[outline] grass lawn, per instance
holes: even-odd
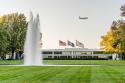
[[[43,60],[44,64],[72,64],[76,65],[76,64],[80,65],[84,64],[93,65],[104,65],[102,66],[66,66],[62,67],[62,66],[55,67],[55,66],[35,66],[1,66],[6,64],[8,65],[11,64],[23,64],[23,60],[6,60],[4,61],[0,61],[1,67],[0,65],[0,83],[125,83],[125,61],[121,61],[103,60]]]
[[[117,66],[122,66],[120,65],[125,66],[125,61],[123,60],[44,60],[43,63],[46,64],[57,64],[64,65],[62,64],[66,65],[70,64],[71,65],[108,65],[108,66],[112,65]]]
[[[117,61],[109,60],[44,60],[43,63],[46,64],[60,64],[70,65],[68,64],[75,65],[103,65],[101,66],[66,66],[62,67],[62,66],[55,67],[49,66],[26,66],[1,66],[4,65],[21,64],[23,64],[23,60],[1,60],[0,63],[0,83],[125,83],[125,61],[120,61],[122,60]]]
[[[0,60],[0,65],[14,65],[19,64],[23,64],[23,60]]]
[[[125,61],[123,60],[44,60],[43,63],[46,64],[54,64],[55,66],[55,64],[59,65],[57,64],[62,65],[106,65],[111,66],[109,65],[113,66],[111,65],[116,66],[125,66]],[[0,60],[0,65],[9,65],[16,64],[14,65],[19,64],[23,64],[23,60]]]
[[[2,66],[0,68],[0,83],[125,83],[125,66],[94,66],[88,67],[80,66],[74,67],[76,66],[68,67],[69,66],[63,67],[49,67],[35,66],[37,67],[30,66],[26,67],[20,66]]]

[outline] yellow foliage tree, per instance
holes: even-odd
[[[100,44],[102,49],[103,49],[107,52],[113,53],[111,52],[116,52],[116,51],[112,46],[113,40],[114,38],[111,30],[109,31],[108,31],[106,35],[101,37],[101,43]]]

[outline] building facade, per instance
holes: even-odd
[[[42,53],[43,59],[56,60],[105,60],[112,59],[112,54],[105,54],[105,52],[103,50],[99,49],[95,49],[81,48],[67,48],[63,49],[42,49]]]

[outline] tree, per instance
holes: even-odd
[[[105,50],[106,52],[111,53],[116,51],[112,46],[113,40],[114,38],[111,30],[109,31],[108,31],[106,35],[101,37],[101,43],[100,41],[101,48]]]
[[[6,28],[7,34],[8,32],[8,36],[7,40],[9,43],[7,47],[8,51],[11,51],[12,55],[12,59],[14,55],[15,50],[16,51],[22,51],[23,50],[24,42],[26,34],[26,30],[27,26],[26,18],[24,14],[13,13],[11,14],[10,14],[2,16],[1,20],[0,18],[0,23],[5,30]]]
[[[120,9],[122,11],[121,16],[125,16],[125,5],[122,5]]]
[[[109,30],[105,36],[102,36],[101,40],[102,39],[100,44],[101,44],[102,49],[103,49],[107,52],[114,53],[114,52],[118,54],[120,55],[118,56],[121,56],[124,60],[125,56],[124,58],[125,52],[125,25],[124,20],[120,20],[116,21],[113,21],[112,25],[110,29],[110,32]]]
[[[8,40],[7,42],[8,36],[8,34],[6,30],[0,25],[0,58],[1,56],[4,60],[4,54],[8,53],[7,52]]]
[[[116,35],[117,34],[115,41],[117,42],[114,42],[116,46],[119,46],[119,55],[122,56],[123,59],[125,59],[125,25],[124,21],[121,20],[118,28],[117,29]]]

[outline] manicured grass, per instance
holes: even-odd
[[[23,64],[23,60],[0,60],[0,65],[14,65],[19,64]]]
[[[58,64],[62,65],[62,64],[66,65],[70,64],[71,65],[113,65],[117,66],[124,65],[125,67],[125,61],[123,60],[44,60],[43,63],[46,64]]]
[[[125,61],[123,60],[43,60],[44,65],[45,64],[49,64],[50,66],[52,64],[57,65],[55,64],[60,65],[108,65],[109,67],[109,65],[113,66],[111,65],[118,66],[125,66]],[[23,64],[23,60],[0,60],[0,65],[11,65],[16,64],[14,65],[19,64]]]
[[[44,64],[65,64],[84,65],[82,64],[89,65],[103,65],[101,66],[63,66],[65,67],[59,66],[58,67],[52,66],[3,66],[1,65],[18,64],[23,64],[23,60],[1,60],[0,63],[1,64],[0,69],[0,83],[125,83],[125,61],[121,61],[103,60],[43,60]]]
[[[7,66],[1,66],[0,69],[0,83],[124,83],[125,81],[125,66],[96,66],[86,67],[82,66],[72,67],[74,66],[70,67],[66,66],[67,67],[41,67],[43,66],[29,67],[31,66],[26,67],[20,66],[22,67],[17,66],[13,67]]]

